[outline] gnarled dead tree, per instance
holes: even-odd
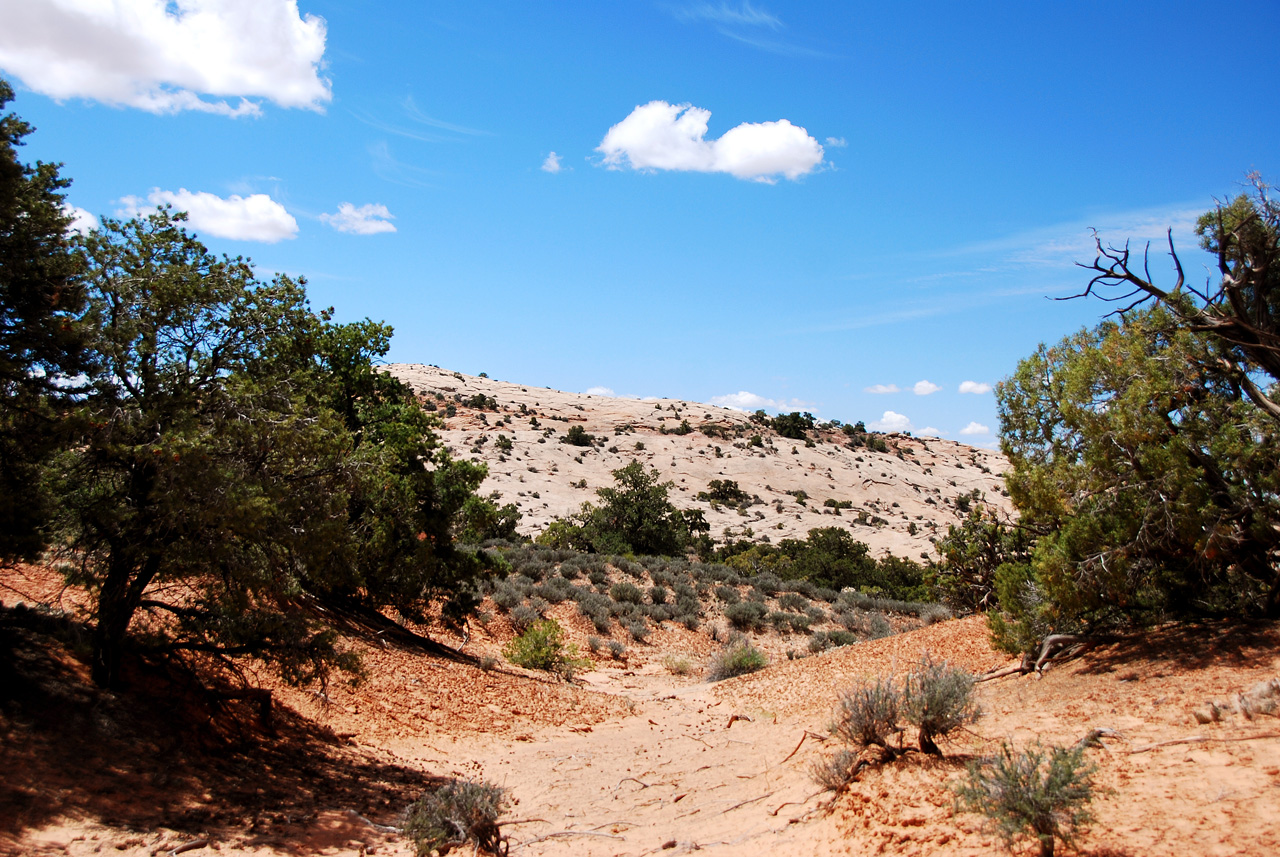
[[[1268,185],[1255,173],[1248,176],[1255,192],[1238,196],[1228,204],[1220,204],[1199,219],[1196,230],[1203,248],[1216,255],[1220,280],[1216,287],[1207,282],[1203,289],[1188,285],[1169,230],[1167,242],[1177,277],[1171,289],[1158,287],[1149,270],[1150,245],[1145,246],[1139,271],[1127,242],[1122,249],[1104,244],[1095,231],[1097,254],[1092,264],[1079,264],[1095,274],[1084,291],[1071,297],[1094,296],[1106,301],[1129,303],[1113,314],[1122,315],[1153,299],[1167,306],[1186,329],[1209,335],[1216,347],[1217,369],[1228,375],[1258,408],[1280,423],[1280,392],[1259,387],[1263,375],[1280,383],[1280,205],[1270,197]]]

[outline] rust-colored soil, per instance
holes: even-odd
[[[1280,848],[1280,718],[1226,713],[1220,722],[1200,725],[1191,714],[1208,699],[1224,700],[1280,673],[1280,628],[1273,626],[1163,628],[1145,637],[1104,646],[1037,676],[1011,677],[979,685],[984,715],[970,730],[943,744],[943,760],[910,753],[891,765],[866,770],[844,794],[821,794],[808,775],[812,765],[835,751],[821,736],[838,692],[861,679],[903,671],[925,651],[978,672],[1008,661],[989,647],[981,617],[956,620],[798,660],[779,658],[764,672],[710,685],[699,674],[713,645],[706,635],[665,626],[645,644],[631,643],[626,663],[601,659],[573,685],[503,665],[491,670],[362,642],[368,676],[358,688],[333,683],[324,694],[276,687],[274,734],[268,734],[247,702],[217,701],[173,673],[136,664],[128,691],[115,694],[93,690],[76,655],[75,625],[12,607],[41,589],[31,573],[5,572],[0,629],[0,854],[161,854],[191,842],[193,855],[412,854],[412,848],[392,831],[407,804],[443,777],[478,776],[508,787],[516,803],[502,824],[514,855],[643,855],[705,850],[721,854],[995,854],[1001,845],[977,816],[954,813],[948,784],[1002,739],[1072,744],[1094,727],[1121,733],[1090,753],[1103,792],[1092,805],[1098,820],[1080,840],[1081,853],[1099,855],[1275,854]],[[498,618],[464,646],[472,654],[496,653],[510,632]],[[675,676],[663,665],[683,654],[694,673]]]

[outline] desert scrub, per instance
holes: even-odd
[[[1041,857],[1053,857],[1056,839],[1072,845],[1076,833],[1093,820],[1087,806],[1093,796],[1092,775],[1096,768],[1084,757],[1084,747],[1062,748],[1044,746],[1038,743],[1018,752],[1002,741],[999,753],[993,758],[977,761],[968,767],[966,779],[954,787],[958,810],[985,814],[1010,850],[1020,836],[1029,836],[1038,841]]]
[[[474,842],[479,850],[497,854],[502,847],[497,820],[507,806],[506,790],[490,783],[465,780],[453,780],[421,798],[409,807],[403,831],[404,835],[414,842],[418,855],[425,857],[435,851],[443,855],[454,847]]]
[[[530,627],[504,647],[503,654],[509,661],[522,667],[553,672],[569,680],[576,670],[591,666],[590,661],[579,657],[576,645],[564,643],[562,627],[553,618],[533,623]]]
[[[966,671],[949,665],[945,662],[935,662],[927,653],[922,660],[907,676],[903,696],[903,708],[906,720],[919,729],[919,746],[922,752],[934,755],[943,755],[933,740],[979,718],[980,710],[974,698],[974,677]]]
[[[688,657],[680,655],[669,654],[663,657],[663,664],[666,669],[674,675],[683,676],[688,675],[692,670],[692,664]]]
[[[837,717],[829,728],[830,732],[845,744],[862,747],[878,746],[890,751],[887,738],[902,731],[899,724],[902,705],[902,692],[890,679],[881,678],[870,684],[863,684],[840,695]]]
[[[768,665],[768,658],[744,637],[737,637],[729,641],[712,659],[707,669],[707,679],[712,682],[757,671]]]
[[[621,603],[640,604],[644,603],[644,595],[641,589],[632,583],[623,581],[612,585],[609,590],[610,597],[616,602]]]
[[[768,611],[764,604],[754,601],[746,601],[729,605],[725,610],[725,617],[735,629],[746,631],[764,627]]]

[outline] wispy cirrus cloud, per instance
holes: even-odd
[[[876,384],[864,388],[863,392],[871,394],[895,394],[901,392],[900,388],[895,384]]]
[[[741,25],[753,27],[764,27],[776,30],[783,26],[779,18],[771,13],[748,2],[735,5],[727,3],[715,4],[704,2],[694,4],[676,9],[675,13],[678,18],[688,21],[708,21],[725,25]]]
[[[260,98],[284,107],[321,110],[331,98],[330,81],[320,75],[327,36],[324,18],[300,14],[295,0],[131,0],[127,2],[86,2],[80,0],[5,3],[4,24],[0,29],[0,66],[34,90],[56,99],[81,98],[163,114],[191,110],[237,117],[261,114]]]
[[[661,170],[729,173],[737,178],[772,183],[780,176],[795,180],[813,171],[823,160],[823,147],[802,127],[794,125],[787,119],[757,123],[743,123],[727,131],[718,139],[706,140],[711,111],[688,104],[671,104],[662,100],[638,106],[624,119],[610,128],[596,150],[603,154],[603,164],[612,169]]]

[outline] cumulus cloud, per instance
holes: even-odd
[[[562,168],[561,163],[561,156],[552,150],[541,165],[541,170],[554,174],[560,172]]]
[[[990,435],[990,428],[975,421],[973,421],[959,431],[960,435]]]
[[[266,99],[283,107],[319,109],[331,99],[330,82],[319,74],[325,48],[326,24],[318,15],[299,15],[296,0],[116,0],[110,2],[78,0],[5,3],[4,24],[0,29],[0,65],[31,89],[56,99],[83,98],[160,113],[194,110],[233,116],[260,114],[261,108],[253,99]],[[225,99],[240,99],[234,106]]]
[[[928,426],[915,432],[919,436],[940,437],[941,433],[936,427]]]
[[[779,175],[795,180],[816,168],[823,161],[823,148],[806,130],[784,119],[759,123],[743,123],[731,129],[715,140],[706,140],[710,111],[687,104],[672,105],[662,100],[635,107],[629,116],[610,128],[597,150],[604,155],[604,164],[612,169],[668,170],[728,173],[738,178],[774,183]]]
[[[767,409],[779,411],[793,411],[807,406],[810,404],[794,399],[787,401],[774,400],[746,391],[741,391],[731,394],[711,397],[708,401],[709,404],[741,411],[753,411],[763,409]]]
[[[864,393],[877,394],[891,394],[900,392],[900,388],[895,384],[877,384],[864,388]]]
[[[927,380],[922,380],[913,385],[912,390],[915,395],[922,396],[930,395],[937,392],[943,388]]]
[[[388,221],[395,219],[384,204],[367,204],[357,207],[347,201],[339,205],[338,213],[332,214],[320,214],[319,219],[341,232],[365,235],[396,231],[396,227]]]
[[[964,394],[985,394],[991,392],[992,388],[991,384],[977,382],[966,380],[959,385],[959,393]]]
[[[868,426],[872,431],[889,432],[903,432],[912,430],[911,420],[905,415],[887,409],[880,420],[871,422]]]
[[[71,222],[68,227],[68,231],[85,235],[99,226],[99,222],[95,215],[85,209],[69,204],[64,203],[62,207],[64,214],[72,218]]]
[[[584,391],[588,395],[592,395],[612,398],[617,396],[613,389],[603,386],[594,386]]]
[[[184,188],[174,192],[157,189],[152,190],[145,199],[135,196],[128,196],[120,200],[122,207],[116,213],[122,217],[140,216],[163,205],[171,205],[175,210],[187,212],[192,230],[224,238],[271,243],[295,237],[298,231],[297,221],[281,205],[265,194],[254,194],[246,196],[232,195],[226,198],[205,192],[191,192]]]

